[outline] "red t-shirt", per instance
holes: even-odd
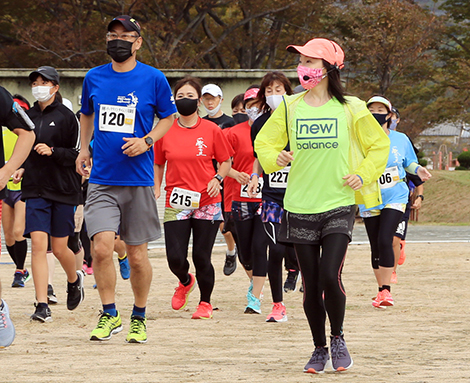
[[[215,174],[212,158],[221,164],[232,156],[233,152],[222,131],[217,125],[209,121],[199,118],[197,124],[191,128],[184,128],[179,126],[176,119],[167,133],[154,144],[155,164],[164,165],[167,161],[166,180],[166,207],[171,207],[169,200],[174,187],[201,193],[199,207],[205,206],[214,203],[221,202],[221,195],[211,198],[207,192],[207,186]]]
[[[251,128],[248,121],[237,125],[229,129],[225,129],[227,132],[227,138],[234,151],[232,166],[232,168],[240,172],[244,172],[250,175],[252,174],[254,159],[255,161],[253,146],[251,138]],[[260,198],[241,197],[242,186],[235,179],[234,182],[230,182],[230,186],[232,190],[232,201],[253,202],[261,202]]]

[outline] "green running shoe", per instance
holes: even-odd
[[[133,315],[131,318],[130,329],[126,338],[126,342],[131,343],[147,343],[146,324],[146,318],[137,315]]]
[[[107,313],[102,313],[97,326],[90,334],[90,340],[96,340],[100,341],[109,340],[113,334],[119,333],[123,329],[120,315],[118,311],[116,318],[112,316]]]

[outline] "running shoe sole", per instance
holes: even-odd
[[[97,341],[105,341],[110,339],[112,335],[116,334],[122,331],[123,330],[123,326],[122,325],[118,327],[117,327],[111,331],[108,337],[106,337],[100,338],[94,335],[90,337],[90,340]]]

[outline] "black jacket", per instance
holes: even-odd
[[[39,197],[66,204],[77,205],[81,202],[81,178],[75,169],[75,163],[79,150],[79,126],[75,114],[61,103],[55,101],[42,111],[37,102],[27,113],[36,126],[36,138],[33,148],[24,165],[25,170],[22,183],[22,200]],[[52,156],[40,155],[33,149],[38,143],[43,143],[53,148]]]

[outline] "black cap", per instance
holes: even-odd
[[[59,84],[59,75],[55,68],[54,68],[50,66],[41,66],[36,70],[32,72],[29,76],[29,80],[32,82],[36,80],[39,75],[45,79],[48,80],[52,81],[58,84]]]
[[[108,25],[108,31],[110,31],[112,27],[115,23],[121,23],[126,30],[129,31],[136,31],[139,35],[140,37],[141,32],[141,28],[138,22],[133,18],[127,15],[122,15],[115,17]]]

